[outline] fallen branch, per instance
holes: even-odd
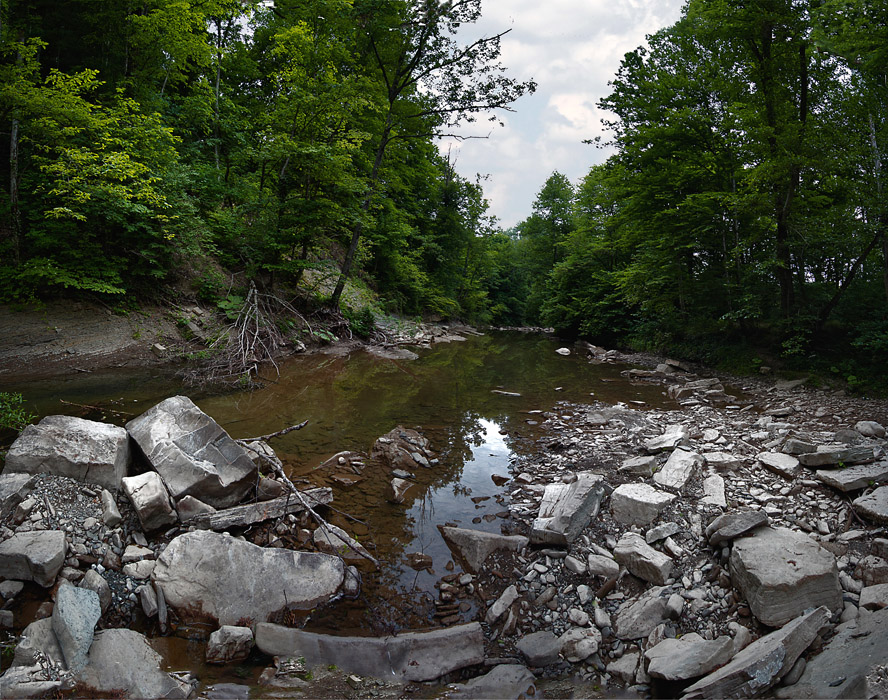
[[[257,452],[259,458],[268,464],[278,479],[284,483],[291,492],[300,502],[305,509],[321,527],[325,527],[330,532],[331,524],[318,514],[285,473],[283,465],[277,456]],[[378,566],[378,561],[367,552],[363,552],[353,546],[350,542],[344,541],[345,545],[356,554]],[[252,438],[248,439],[236,439],[236,443],[246,448],[248,444],[262,438]],[[279,432],[283,433],[292,429],[298,429],[306,425],[307,421]],[[337,553],[336,556],[344,562],[344,558]],[[270,434],[274,437],[278,434]]]
[[[306,420],[301,423],[297,424],[276,432],[264,435],[243,440],[237,440],[236,442],[240,443],[245,446],[246,443],[264,440],[266,441],[276,437],[279,437],[287,434],[293,431],[301,429],[307,425],[308,420]]]

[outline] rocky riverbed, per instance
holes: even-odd
[[[98,428],[102,450],[85,460],[37,458],[35,467],[8,466],[1,476],[3,501],[0,564],[3,624],[12,627],[26,597],[39,607],[16,647],[14,666],[2,676],[3,698],[76,688],[185,697],[200,679],[163,672],[147,636],[203,632],[211,662],[237,665],[250,653],[268,660],[260,693],[364,697],[410,693],[426,696],[498,697],[596,695],[680,696],[885,697],[888,650],[888,495],[884,405],[768,378],[724,382],[674,362],[627,372],[634,381],[655,383],[677,402],[672,410],[647,410],[646,406],[563,403],[529,418],[542,433],[533,452],[515,458],[501,488],[508,507],[507,534],[481,533],[456,522],[440,528],[459,568],[441,576],[431,629],[387,638],[333,638],[300,630],[300,620],[318,604],[359,592],[360,572],[373,564],[348,533],[320,525],[258,456],[219,433],[182,398],[116,432]],[[399,427],[354,467],[389,470],[393,500],[409,489],[411,470],[433,467],[434,445]],[[114,677],[115,650],[128,649],[141,663],[127,678]],[[218,465],[181,483],[184,455]],[[625,359],[592,346],[574,346],[594,363]],[[334,495],[315,488],[309,503],[319,514]],[[304,581],[293,589],[258,584],[287,577]],[[157,447],[161,436],[172,436],[177,449]],[[32,455],[44,448],[25,442],[19,452]],[[43,430],[85,431],[50,423]]]

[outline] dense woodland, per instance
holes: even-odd
[[[324,304],[339,307],[345,279],[360,280],[377,293],[383,310],[510,325],[541,324],[601,342],[657,350],[754,369],[756,363],[817,366],[853,384],[877,377],[888,358],[888,153],[888,5],[867,0],[689,0],[680,20],[625,57],[600,105],[608,110],[611,156],[576,184],[558,172],[550,174],[523,223],[504,231],[487,211],[482,180],[462,178],[436,144],[470,120],[494,119],[535,87],[529,76],[512,76],[499,60],[500,36],[481,37],[469,31],[483,9],[480,0],[204,0],[6,0],[0,7],[0,126],[3,162],[0,201],[0,298],[11,303],[77,293],[111,301],[156,298],[184,279],[202,300],[223,305],[251,280],[263,288],[295,289],[309,272],[331,277]]]

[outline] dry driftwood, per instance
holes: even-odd
[[[332,502],[333,498],[331,489],[327,487],[319,487],[300,492],[302,498],[298,499],[291,496],[286,496],[259,503],[237,506],[212,513],[202,513],[189,520],[188,524],[198,528],[220,531],[233,527],[243,527],[268,520],[282,517],[288,514],[306,511],[306,502],[311,506],[326,505]]]

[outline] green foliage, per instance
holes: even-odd
[[[19,393],[0,392],[0,429],[12,430],[18,432],[22,430],[29,424],[35,421],[37,416],[27,411],[24,406],[24,397]]]

